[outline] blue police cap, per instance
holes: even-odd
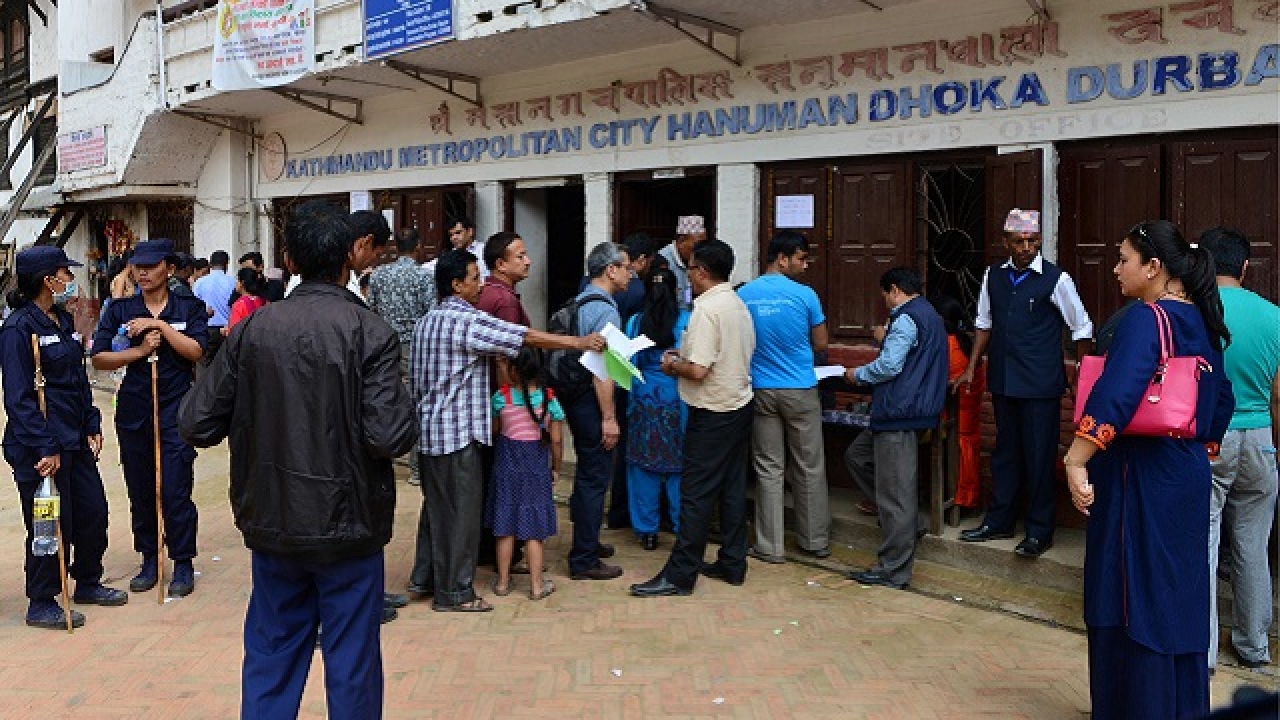
[[[135,247],[130,261],[131,265],[150,266],[157,265],[162,262],[176,259],[176,254],[172,240],[166,239],[157,239],[139,242]]]
[[[16,273],[20,275],[49,273],[64,267],[78,267],[83,264],[71,260],[60,247],[45,245],[29,247],[16,255]]]

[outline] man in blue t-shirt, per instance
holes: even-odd
[[[1216,593],[1219,541],[1223,523],[1228,527],[1228,555],[1233,598],[1231,643],[1242,665],[1252,669],[1269,665],[1268,631],[1272,621],[1272,590],[1267,548],[1277,504],[1278,473],[1276,448],[1280,440],[1280,308],[1242,286],[1250,254],[1249,240],[1236,230],[1218,228],[1204,232],[1199,241],[1213,256],[1225,320],[1232,340],[1224,352],[1224,366],[1237,402],[1217,459],[1213,461],[1213,492],[1211,500],[1209,543],[1211,599],[1209,666],[1215,668],[1219,641]]]
[[[767,562],[784,563],[784,481],[792,485],[800,550],[818,558],[828,557],[830,516],[821,420],[821,404],[814,367],[815,353],[826,351],[828,336],[823,310],[814,289],[797,281],[809,264],[809,245],[804,235],[783,229],[770,240],[766,273],[738,290],[751,315],[757,339],[751,365],[755,410],[752,442],[753,460],[758,482],[755,515],[756,541],[750,555]]]

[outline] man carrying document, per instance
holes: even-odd
[[[680,494],[680,525],[675,545],[664,569],[650,581],[630,586],[631,594],[640,598],[691,594],[699,574],[735,585],[743,584],[747,570],[745,509],[747,442],[753,414],[750,366],[756,335],[747,308],[728,282],[734,263],[733,250],[723,241],[710,240],[696,246],[687,270],[696,302],[679,350],[665,353],[661,371],[677,378],[680,397],[689,406]],[[715,563],[703,563],[712,509],[719,504],[722,544]]]
[[[810,261],[808,240],[795,230],[781,230],[770,240],[766,273],[737,291],[750,313],[756,334],[756,345],[751,364],[755,411],[752,432],[752,457],[757,479],[755,514],[755,544],[749,555],[769,563],[785,563],[784,530],[784,484],[790,484],[794,498],[797,541],[801,551],[815,558],[828,558],[830,517],[822,427],[822,409],[814,366],[815,354],[827,351],[828,337],[825,316],[816,292],[800,281]]]

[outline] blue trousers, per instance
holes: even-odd
[[[600,532],[603,523],[605,497],[610,484],[613,465],[613,452],[602,447],[601,414],[595,392],[589,392],[563,405],[572,434],[577,461],[573,489],[570,499],[570,514],[573,525],[573,541],[569,556],[569,568],[571,574],[589,571],[599,563],[598,552]]]
[[[323,625],[321,648],[325,665],[325,684],[329,719],[335,720],[369,720],[382,718],[383,678],[380,644],[380,616],[383,602],[384,552],[353,560],[330,563],[308,563],[256,552],[252,552],[252,590],[245,620],[241,718],[269,720],[296,718],[314,653],[318,628]]]
[[[87,450],[61,452],[61,466],[54,479],[60,496],[61,523],[69,574],[79,585],[88,586],[100,584],[103,572],[102,561],[107,548],[108,506],[102,480],[92,453]],[[27,597],[35,601],[56,597],[61,591],[60,570],[57,555],[38,557],[31,554],[32,508],[33,499],[41,483],[41,478],[32,465],[39,460],[38,453],[24,448],[6,448],[5,454],[13,469],[27,531],[24,548]]]
[[[179,436],[176,426],[161,426],[162,499],[165,524],[165,536],[170,560],[190,560],[196,556],[197,510],[191,498],[194,478],[195,449]],[[135,550],[144,555],[158,554],[155,488],[155,465],[152,427],[149,423],[139,430],[127,430],[117,426],[122,466],[130,507]]]
[[[661,498],[664,488],[667,495],[673,528],[678,534],[679,526],[680,486],[680,473],[654,473],[632,464],[626,464],[626,483],[631,524],[635,532],[641,535],[654,534],[658,532],[660,523]]]
[[[993,485],[992,499],[983,523],[999,531],[1013,531],[1017,518],[1017,498],[1019,489],[1025,487],[1027,496],[1025,537],[1048,541],[1053,538],[1056,491],[1056,464],[1060,431],[1060,399],[1025,399],[993,394],[992,401],[997,430],[995,445],[991,458]]]

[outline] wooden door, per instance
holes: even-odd
[[[1060,167],[1060,192],[1059,263],[1074,279],[1085,307],[1097,326],[1124,303],[1113,273],[1120,243],[1135,223],[1161,218],[1162,169],[1160,144],[1148,142],[1089,145],[1063,150]]]
[[[911,188],[908,162],[841,166],[833,169],[831,185],[833,232],[827,278],[828,326],[833,336],[846,341],[865,341],[870,339],[872,326],[885,323],[887,313],[879,287],[879,278],[889,268],[900,265],[912,265],[914,245],[910,231]]]
[[[1245,286],[1276,303],[1280,297],[1280,274],[1277,270],[1278,253],[1277,212],[1277,138],[1264,138],[1172,143],[1170,148],[1171,202],[1171,218],[1192,242],[1205,230],[1221,225],[1237,228],[1249,238],[1252,252],[1245,278]]]
[[[1004,240],[1003,226],[1009,211],[1015,208],[1043,210],[1043,152],[1039,149],[993,156],[986,159],[985,177],[986,221],[985,245],[988,264],[1008,258]]]
[[[405,193],[402,200],[403,216],[400,226],[417,228],[420,238],[419,251],[420,257],[433,258],[438,255],[447,238],[447,228],[443,228],[443,221],[439,190],[424,190]]]
[[[811,263],[801,280],[810,285],[824,302],[829,306],[828,285],[830,257],[830,239],[829,188],[830,168],[825,165],[805,165],[773,168],[766,171],[762,204],[760,259],[759,269],[762,273],[768,263],[767,252],[770,240],[775,233],[775,204],[777,196],[798,195],[814,195],[814,227],[809,229],[799,228],[794,229],[810,241]]]

